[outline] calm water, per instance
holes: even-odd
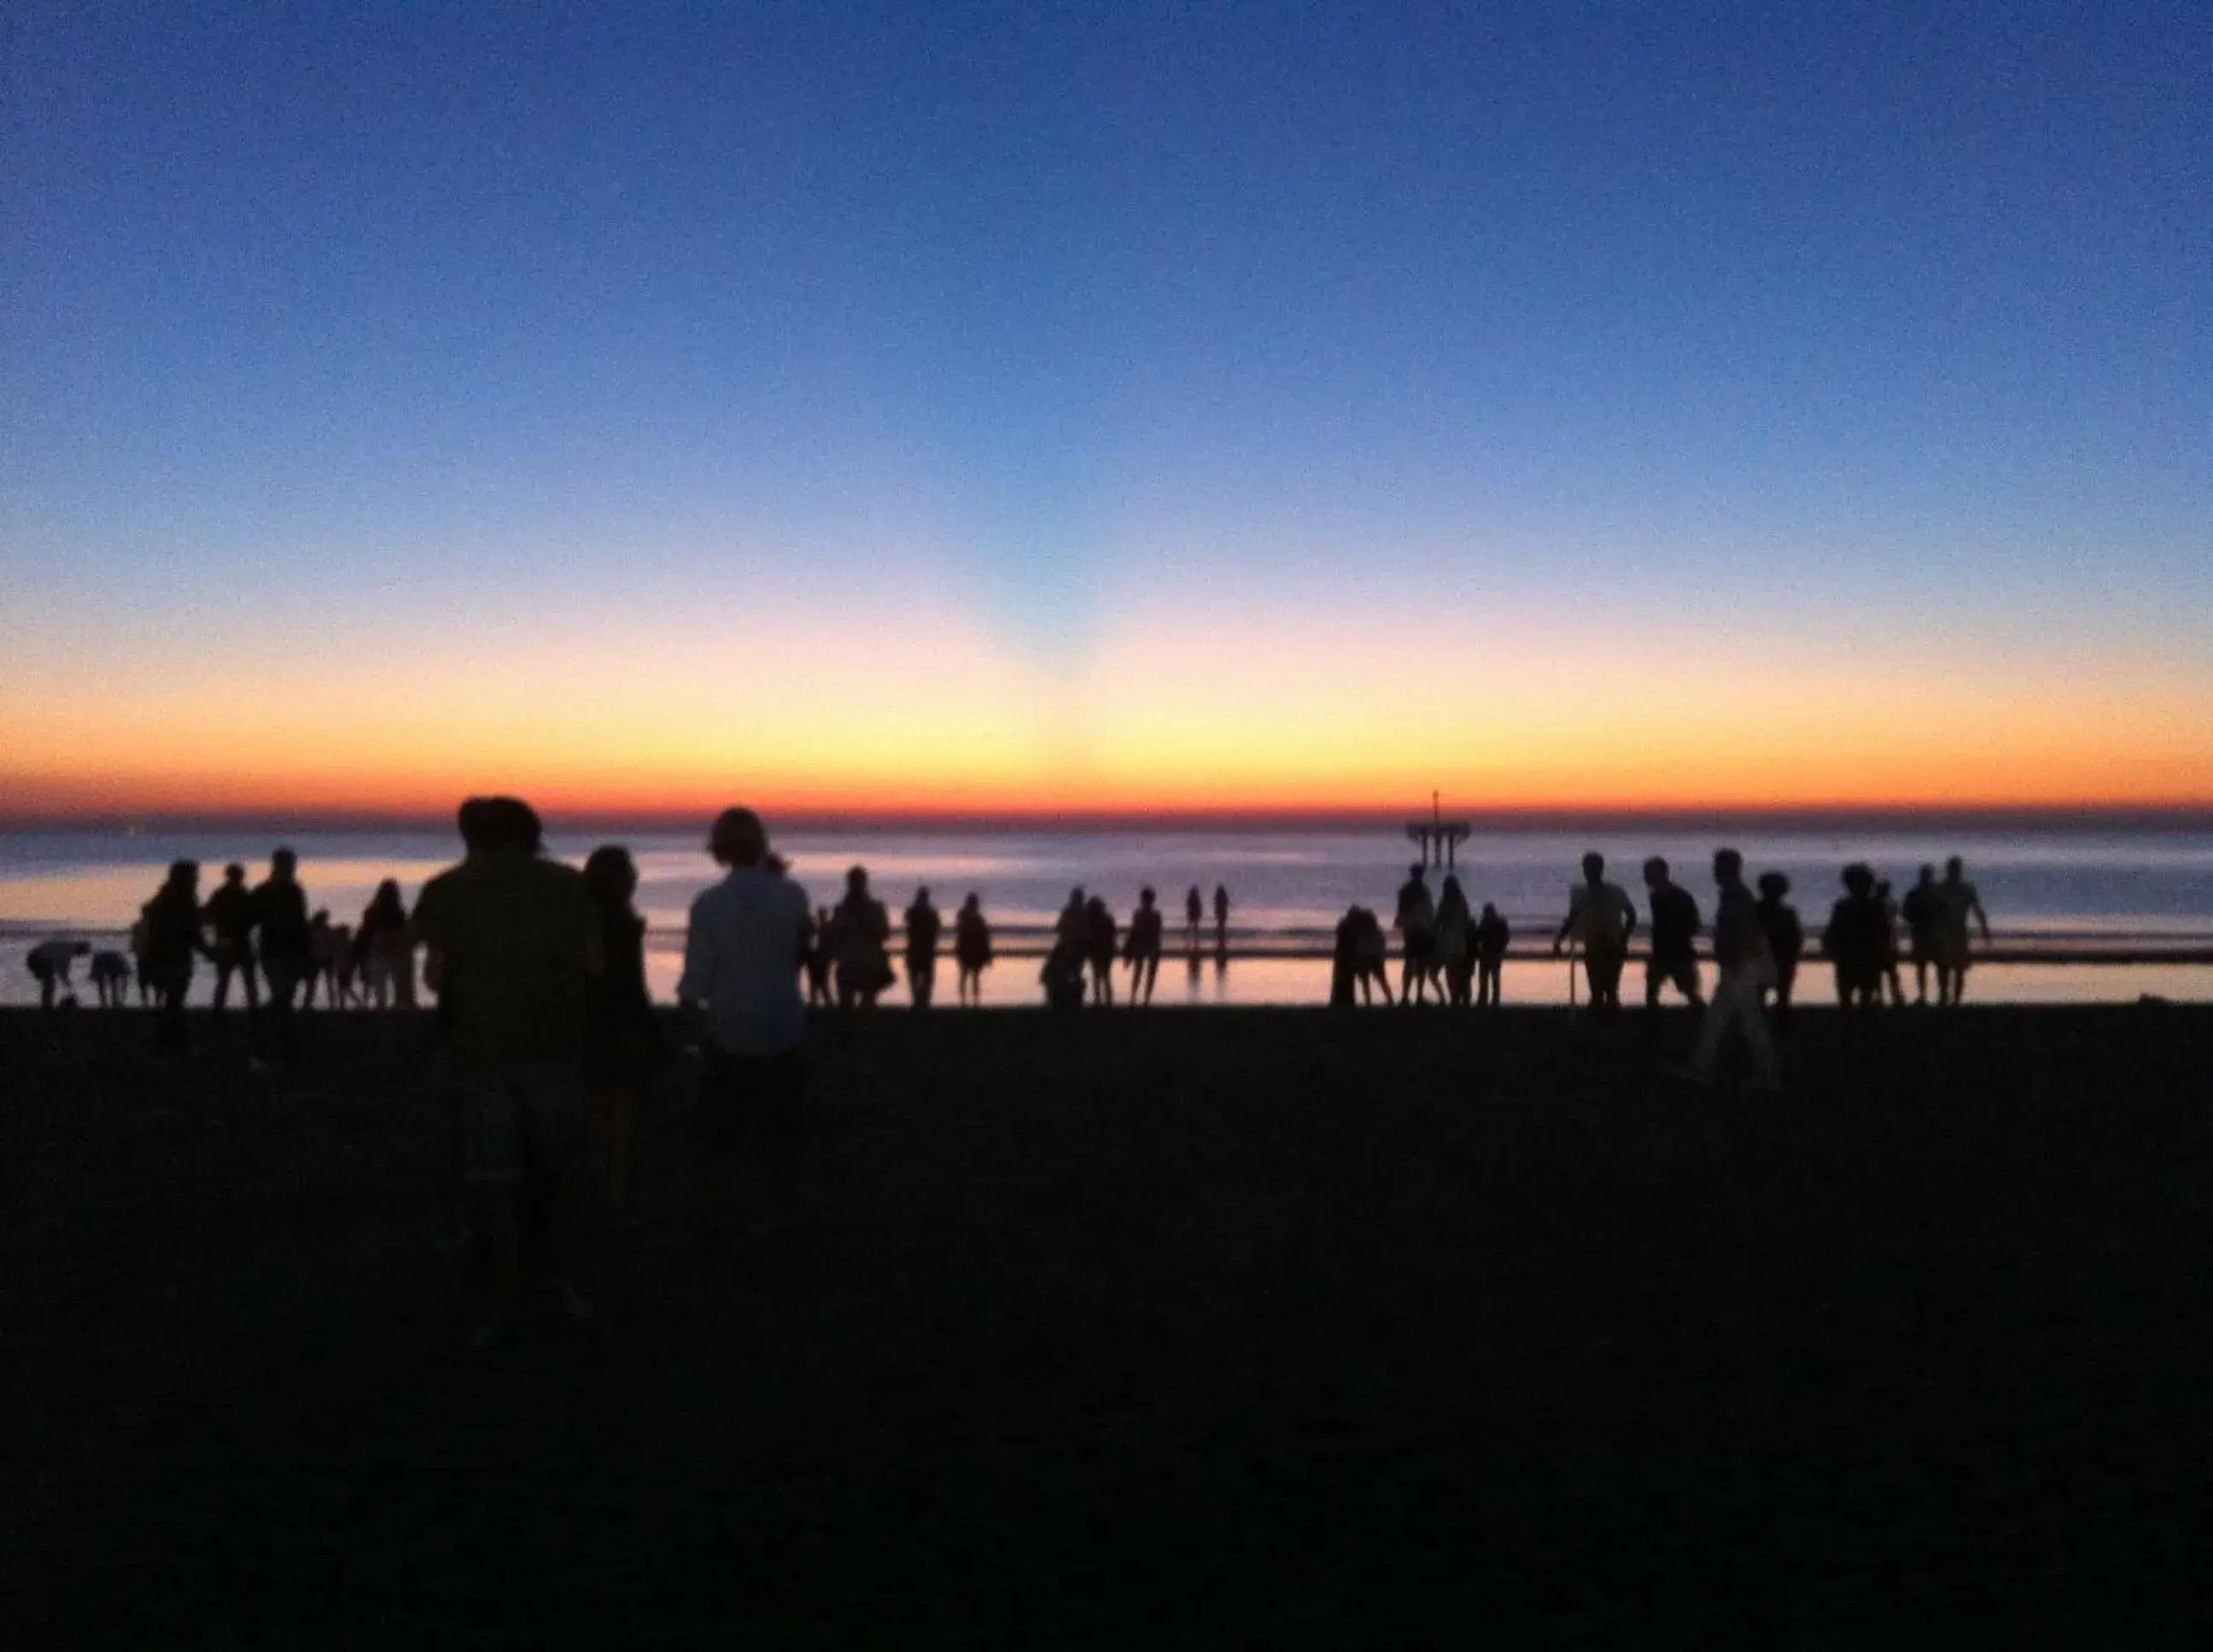
[[[1223,969],[1173,958],[1161,974],[1162,1003],[1315,1003],[1326,997],[1326,962],[1279,954],[1320,946],[1344,906],[1359,900],[1386,915],[1409,855],[1387,831],[1355,833],[795,834],[777,845],[818,905],[835,901],[847,866],[866,864],[879,895],[896,914],[924,884],[947,916],[968,891],[980,893],[1004,948],[1048,925],[1074,883],[1103,895],[1125,918],[1143,883],[1155,887],[1180,936],[1184,890],[1229,888],[1235,958]],[[1865,858],[1903,887],[1920,863],[1963,854],[2002,941],[2088,954],[2128,942],[2213,948],[2213,832],[2053,830],[1972,835],[1765,831],[1735,835],[1751,869],[1785,870],[1809,929],[1819,930],[1844,861]],[[258,877],[271,842],[236,833],[0,833],[0,1003],[24,1003],[36,993],[21,956],[33,937],[60,928],[114,945],[173,858],[198,858],[210,889],[224,861],[242,860]],[[1583,850],[1598,847],[1633,893],[1643,856],[1665,854],[1707,906],[1712,838],[1628,828],[1615,832],[1486,832],[1462,849],[1460,874],[1474,902],[1494,901],[1514,924],[1517,947],[1550,936]],[[454,858],[454,840],[443,832],[294,833],[311,903],[353,923],[380,879],[396,876],[411,902],[423,881]],[[1978,969],[1972,996],[1986,1001],[2132,999],[2143,993],[2213,999],[2213,966],[1993,964]],[[619,833],[639,862],[655,992],[672,993],[689,899],[715,875],[693,832]],[[1508,998],[1533,1003],[1565,1000],[1565,966],[1533,960],[1508,965]],[[1008,957],[989,973],[990,998],[1001,1003],[1036,1002],[1035,963]],[[555,835],[552,852],[576,861],[606,836]]]

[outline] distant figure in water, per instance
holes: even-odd
[[[1478,966],[1477,1007],[1496,1006],[1500,1003],[1503,964],[1510,942],[1510,926],[1493,905],[1485,902],[1475,928],[1474,939]]]
[[[58,992],[68,993],[61,1001],[73,1005],[76,1002],[74,991],[69,991],[73,960],[91,953],[89,943],[58,936],[42,942],[30,948],[26,956],[26,966],[39,984],[41,1010],[52,1010],[56,1007]]]
[[[1869,866],[1856,863],[1844,868],[1840,875],[1847,893],[1833,905],[1823,937],[1823,949],[1832,963],[1838,1003],[1846,1008],[1869,1009],[1880,1003],[1886,917],[1874,893],[1875,879]]]
[[[1962,858],[1955,856],[1947,860],[1943,881],[1938,885],[1936,961],[1941,1003],[1955,1006],[1962,1002],[1966,975],[1971,964],[1970,921],[1978,926],[1984,946],[1990,942],[1990,930],[1974,884],[1965,880]]]
[[[1231,911],[1230,897],[1224,885],[1217,884],[1213,895],[1213,908],[1216,927],[1216,946],[1218,958],[1227,959],[1228,925]]]
[[[627,1208],[633,1158],[637,1107],[646,1081],[666,1055],[661,1024],[653,1009],[645,971],[646,921],[632,904],[639,877],[630,851],[610,844],[594,850],[582,869],[588,895],[598,967],[588,984],[583,1062],[588,1102],[603,1144],[608,1176],[607,1192],[609,1210],[619,1217]]]
[[[802,937],[804,969],[808,983],[807,1007],[831,1008],[834,1003],[832,982],[836,948],[835,920],[832,910],[826,906],[817,909],[812,920],[803,924]]]
[[[1635,908],[1621,887],[1606,881],[1604,856],[1594,851],[1582,858],[1583,882],[1571,889],[1569,911],[1555,936],[1552,950],[1558,956],[1572,936],[1582,947],[1592,1009],[1603,1013],[1619,1009],[1619,981],[1630,938],[1638,924]]]
[[[993,961],[992,932],[980,906],[980,895],[973,891],[967,895],[956,916],[954,950],[959,968],[958,988],[960,1001],[963,1006],[980,1006],[982,973]]]
[[[144,948],[143,967],[151,978],[160,1013],[154,1042],[156,1050],[180,1052],[186,1046],[186,1007],[196,956],[203,952],[198,889],[199,866],[194,860],[173,862],[163,886],[142,910]]]
[[[873,1008],[879,994],[894,980],[887,950],[890,928],[885,906],[869,893],[865,868],[856,865],[846,875],[847,893],[835,912],[833,924],[838,943],[835,974],[839,1009]]]
[[[1132,914],[1124,952],[1131,973],[1129,997],[1132,1007],[1150,1004],[1163,949],[1165,924],[1152,887],[1142,887],[1138,906]]]
[[[1407,881],[1398,891],[1393,924],[1401,935],[1403,966],[1399,1002],[1404,1007],[1426,1002],[1427,989],[1433,966],[1435,912],[1423,865],[1409,865]]]
[[[1759,881],[1759,917],[1766,938],[1774,972],[1773,990],[1777,1027],[1787,1032],[1790,1021],[1795,980],[1804,947],[1803,930],[1796,910],[1786,900],[1789,887],[1789,877],[1777,870],[1763,873]]]
[[[1713,930],[1713,946],[1717,978],[1700,1027],[1692,1072],[1703,1084],[1714,1083],[1722,1043],[1733,1031],[1742,1039],[1752,1065],[1752,1088],[1770,1092],[1779,1087],[1778,1063],[1762,1009],[1762,995],[1775,981],[1775,972],[1755,899],[1743,881],[1741,856],[1736,850],[1725,848],[1716,851],[1712,868],[1717,891]]]
[[[1198,886],[1192,886],[1188,891],[1186,905],[1189,949],[1196,952],[1201,945],[1204,907],[1202,893]]]
[[[305,893],[296,877],[296,856],[290,848],[279,848],[271,854],[270,875],[251,892],[251,910],[257,938],[257,952],[268,999],[270,1024],[277,1060],[288,1068],[297,1061],[297,1038],[294,1014],[296,995],[308,972],[308,914]]]
[[[1929,970],[1937,957],[1942,899],[1936,882],[1936,869],[1931,863],[1919,868],[1917,880],[1901,902],[1901,914],[1907,929],[1911,955],[1917,979],[1916,1004],[1927,1004]]]
[[[1471,1003],[1474,967],[1473,920],[1465,893],[1456,876],[1448,873],[1442,883],[1436,912],[1433,941],[1436,969],[1442,978],[1448,1003],[1466,1008]]]
[[[222,883],[206,900],[201,917],[209,936],[209,956],[216,972],[211,1005],[218,1013],[226,1008],[233,974],[239,976],[248,1016],[257,1010],[259,998],[252,942],[255,915],[242,864],[233,863],[225,867]]]
[[[129,991],[134,971],[131,959],[125,953],[110,949],[94,952],[90,959],[89,975],[99,1005],[104,1009],[120,1009],[127,1007]]]
[[[354,942],[365,1000],[374,1008],[413,1009],[415,995],[413,947],[408,926],[406,910],[397,880],[382,880],[363,913]]]
[[[1113,972],[1119,948],[1119,932],[1116,920],[1102,898],[1094,896],[1086,906],[1085,950],[1090,970],[1094,1001],[1104,1007],[1113,1003]]]
[[[1887,988],[1890,1003],[1895,1007],[1905,1003],[1899,967],[1899,955],[1897,932],[1901,910],[1888,881],[1878,879],[1874,893],[1884,913],[1882,967],[1883,980]]]
[[[1041,967],[1039,979],[1044,986],[1048,1008],[1058,1011],[1082,1010],[1085,1002],[1086,942],[1080,935],[1064,932],[1058,936]]]
[[[942,923],[941,915],[931,901],[928,887],[922,887],[904,915],[905,936],[905,959],[911,1004],[917,1009],[928,1009],[933,997],[936,956]]]
[[[1672,882],[1667,860],[1655,856],[1645,862],[1642,871],[1649,893],[1651,936],[1646,969],[1645,1004],[1648,1010],[1657,1009],[1663,985],[1673,984],[1692,1009],[1704,1004],[1694,939],[1704,925],[1696,902],[1689,891]]]

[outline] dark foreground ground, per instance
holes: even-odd
[[[135,1017],[0,1015],[0,1617],[9,1644],[1251,1644],[1437,1639],[1497,1627],[1514,1643],[1862,1644],[1948,1632],[1976,1643],[2180,1643],[2213,1625],[2213,1344],[2206,1214],[2213,1165],[2213,1011],[2146,1009],[1884,1014],[1855,1051],[1832,1015],[1802,1022],[1784,1100],[1716,1100],[1658,1078],[1628,1033],[1562,1015],[1225,1011],[1050,1022],[1032,1014],[882,1015],[863,1041],[819,1040],[819,1131],[796,1221],[720,1260],[698,1242],[678,1106],[649,1111],[640,1223],[597,1241],[593,1327],[535,1323],[514,1351],[475,1356],[442,1186],[446,1137],[414,1025],[318,1021],[301,1076],[249,1080],[230,1058],[149,1064]]]

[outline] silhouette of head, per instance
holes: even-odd
[[[1149,909],[1155,905],[1156,897],[1155,890],[1148,885],[1141,889],[1140,897],[1140,905]]]
[[[1594,851],[1586,854],[1582,859],[1582,869],[1586,881],[1594,886],[1603,879],[1606,864],[1603,856]]]
[[[964,901],[964,908],[972,911],[978,909],[980,905],[980,897],[978,893],[971,892],[966,896]]]
[[[543,826],[535,810],[526,801],[510,796],[501,796],[481,799],[482,847],[485,853],[539,854],[543,845]]]
[[[1084,906],[1086,898],[1084,888],[1081,886],[1076,886],[1071,888],[1069,899],[1069,905],[1072,909]]]
[[[1864,898],[1871,893],[1875,880],[1872,869],[1863,863],[1855,863],[1845,867],[1842,873],[1842,881],[1851,896]]]
[[[1455,875],[1448,874],[1443,881],[1442,889],[1444,895],[1458,898],[1462,897],[1462,888]]]
[[[1425,869],[1424,865],[1410,863],[1407,869],[1409,880],[1420,881],[1424,878]]]
[[[635,863],[625,847],[610,844],[594,849],[585,862],[582,870],[587,888],[595,899],[609,905],[626,905],[636,890],[638,879]]]
[[[1789,881],[1787,875],[1778,871],[1770,871],[1761,875],[1758,882],[1758,887],[1762,896],[1771,900],[1779,900],[1789,892]]]
[[[865,895],[868,888],[868,875],[864,866],[856,865],[849,869],[845,881],[849,893],[857,895]]]
[[[1948,858],[1945,866],[1945,878],[1948,882],[1957,882],[1962,880],[1964,870],[1963,862],[1960,856],[1954,856]]]
[[[457,808],[456,820],[457,830],[467,854],[482,853],[486,849],[487,813],[488,799],[472,796],[464,800]]]
[[[1497,917],[1497,911],[1494,903],[1485,902],[1482,908],[1481,916],[1486,919]]]
[[[196,860],[180,859],[171,863],[168,875],[168,881],[172,887],[184,887],[196,886],[198,879],[199,864]]]
[[[1875,887],[1875,892],[1878,896],[1887,897],[1891,893],[1892,886],[1889,881],[1885,879],[1878,879]]]
[[[290,847],[280,847],[272,853],[271,862],[272,872],[279,879],[289,880],[295,875],[296,865],[296,854]]]
[[[928,905],[930,899],[930,893],[928,887],[924,886],[918,888],[916,898],[917,905]]]
[[[1713,875],[1716,883],[1725,887],[1733,886],[1741,881],[1742,859],[1741,853],[1734,849],[1724,848],[1716,850],[1713,859]]]
[[[709,853],[717,863],[736,867],[760,866],[768,854],[768,836],[760,817],[750,808],[735,807],[724,809],[716,819],[710,831]]]
[[[1936,874],[1935,865],[1923,863],[1919,869],[1917,882],[1923,885],[1933,883],[1936,880]]]
[[[224,869],[224,883],[229,884],[238,884],[242,882],[245,877],[245,869],[242,864],[234,863],[227,864]]]
[[[1669,876],[1668,863],[1662,857],[1654,856],[1646,860],[1643,868],[1643,879],[1649,887],[1655,889],[1667,883]]]

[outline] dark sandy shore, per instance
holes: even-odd
[[[794,1221],[722,1259],[696,1242],[680,1115],[665,1102],[649,1115],[640,1224],[600,1235],[588,1275],[603,1311],[585,1331],[540,1322],[505,1356],[474,1356],[441,1184],[446,1143],[417,1024],[315,1021],[298,1077],[249,1079],[230,1057],[150,1064],[136,1017],[0,1015],[0,1618],[9,1645],[1219,1644],[1426,1640],[1497,1628],[1513,1643],[1855,1645],[1950,1632],[1975,1643],[2179,1644],[2213,1627],[2213,1010],[2153,1008],[1884,1014],[1854,1048],[1833,1013],[1803,1019],[1783,1101],[1704,1096],[1659,1078],[1629,1027],[1595,1028],[1563,1015],[1230,1011],[1050,1021],[1033,1014],[883,1015],[856,1041],[819,1029],[819,1133]]]

